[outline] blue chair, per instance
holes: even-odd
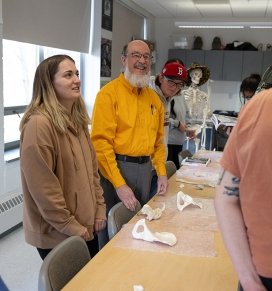
[[[0,277],[0,291],[9,291],[9,290],[3,280],[1,276]]]

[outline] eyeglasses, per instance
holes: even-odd
[[[126,56],[129,56],[136,60],[140,60],[143,56],[143,58],[145,61],[149,61],[152,60],[153,56],[152,58],[152,55],[148,54],[142,54],[138,52],[134,52],[126,54]]]
[[[170,79],[164,76],[165,80],[167,80],[167,84],[168,82],[169,87],[177,87],[175,88],[180,89],[184,87],[184,82],[178,82],[178,83],[173,81],[173,80]]]

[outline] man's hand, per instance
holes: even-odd
[[[168,181],[167,176],[158,176],[157,185],[157,193],[155,194],[161,195],[165,194],[165,193],[167,189]]]
[[[137,201],[133,192],[129,186],[125,184],[126,185],[120,186],[120,187],[116,189],[117,194],[119,198],[129,210],[134,211],[136,207]]]

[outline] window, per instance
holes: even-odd
[[[59,54],[66,54],[71,56],[75,61],[78,69],[80,72],[81,58],[81,53],[53,48],[43,47],[36,45],[13,41],[3,39],[3,79],[4,113],[4,137],[5,151],[19,147],[19,140],[20,136],[19,127],[20,121],[23,114],[32,97],[32,88],[35,71],[39,63],[44,59],[52,55]]]
[[[43,59],[45,59],[53,55],[60,54],[66,54],[72,57],[74,60],[76,64],[76,66],[80,73],[80,60],[81,54],[78,52],[64,50],[60,49],[45,47],[43,47]]]
[[[29,44],[6,40],[3,40],[3,85],[4,107],[4,136],[5,150],[18,147],[19,143],[19,125],[21,117],[31,97],[32,85],[35,70],[39,61],[38,56],[38,50],[37,46]]]

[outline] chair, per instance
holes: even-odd
[[[166,161],[166,165],[165,163],[166,168],[167,178],[169,179],[172,175],[176,173],[177,169],[175,163],[172,161]]]
[[[0,277],[0,290],[3,291],[9,291],[9,290],[6,285],[1,276]]]
[[[136,211],[131,211],[121,202],[118,203],[111,208],[108,214],[108,231],[109,239],[111,239],[117,234],[124,224],[128,222],[133,216],[137,214],[137,212],[141,209],[141,205],[138,200],[137,202],[135,210]]]
[[[191,152],[188,150],[184,150],[180,152],[179,155],[181,158],[181,159],[185,159],[187,157],[192,157],[193,156]]]
[[[91,259],[87,245],[83,238],[76,236],[71,236],[59,244],[47,255],[42,264],[39,275],[38,288],[39,291],[53,291],[62,289],[89,261]]]

